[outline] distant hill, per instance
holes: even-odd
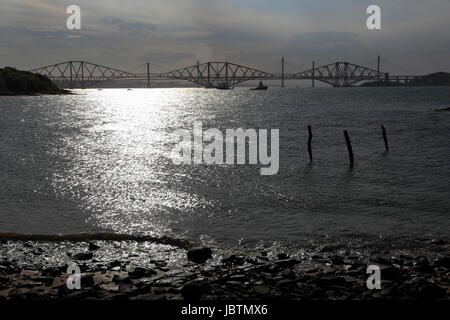
[[[413,80],[411,85],[428,86],[450,86],[450,73],[442,72],[436,72],[438,73],[433,73]]]
[[[442,72],[434,73],[412,79],[407,83],[395,83],[395,77],[392,77],[389,85],[387,85],[383,82],[378,83],[377,81],[363,83],[361,86],[407,86],[450,86],[450,73]]]
[[[48,77],[41,75],[25,71],[22,71],[9,67],[0,68],[0,95],[24,95],[47,94],[66,94],[70,91],[59,89]]]

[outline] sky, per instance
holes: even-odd
[[[24,70],[70,60],[83,60],[134,72],[145,72],[145,63],[149,60],[153,72],[164,72],[206,61],[228,61],[271,72],[280,72],[281,56],[285,57],[287,72],[298,72],[309,68],[314,59],[318,66],[339,61],[346,61],[365,66],[376,68],[377,55],[381,55],[382,70],[394,74],[422,74],[440,71],[450,72],[450,0],[388,0],[384,1],[344,0],[240,0],[127,0],[72,0],[68,1],[44,0],[0,0],[0,66],[13,66]],[[366,23],[368,16],[366,9],[372,3],[381,7],[381,30],[368,30]],[[66,9],[69,5],[78,5],[81,9],[81,30],[67,30],[66,23],[68,16]]]

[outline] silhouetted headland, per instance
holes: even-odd
[[[0,68],[0,95],[28,95],[51,94],[70,94],[68,90],[59,89],[50,79],[43,75],[35,74],[30,72],[17,70],[17,69],[9,67]]]

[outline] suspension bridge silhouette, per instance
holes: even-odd
[[[208,88],[229,89],[241,83],[251,80],[280,80],[282,88],[286,80],[311,80],[313,88],[316,80],[337,87],[348,87],[366,81],[375,81],[387,83],[393,81],[406,82],[421,76],[403,75],[390,76],[388,72],[380,72],[380,62],[379,58],[377,70],[347,62],[338,62],[316,67],[314,61],[310,69],[294,73],[288,73],[284,71],[284,58],[282,58],[282,68],[281,73],[270,73],[253,68],[229,62],[214,62],[198,63],[194,65],[163,73],[151,73],[147,62],[147,73],[133,73],[106,66],[84,61],[69,61],[37,68],[29,71],[47,76],[61,88],[86,88],[101,82],[116,80],[146,80],[149,87],[151,81],[170,80],[184,80]]]

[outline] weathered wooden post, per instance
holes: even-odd
[[[382,129],[382,133],[385,145],[386,151],[390,150],[389,149],[387,137],[386,131],[384,125],[381,125]]]
[[[312,130],[310,125],[308,125],[309,138],[308,139],[308,151],[310,159],[310,163],[311,162],[313,161],[312,150],[311,144],[312,140]]]
[[[350,161],[350,165],[352,168],[354,164],[354,160],[352,147],[350,139],[346,130],[344,130],[344,134],[346,142],[349,155]]]

